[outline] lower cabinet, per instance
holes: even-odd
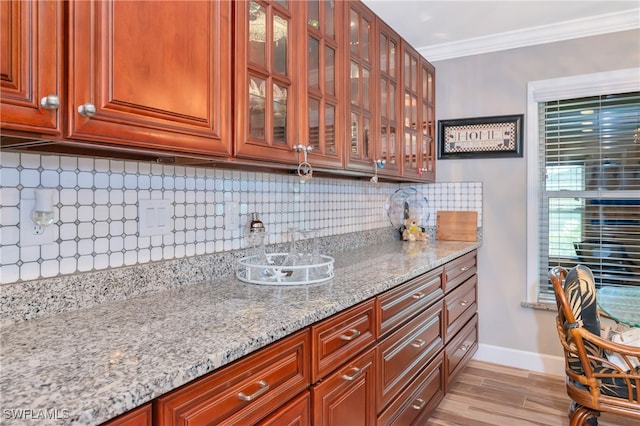
[[[371,426],[376,424],[375,402],[376,382],[376,349],[373,347],[350,361],[321,381],[313,385],[311,391],[312,395],[313,421],[313,426],[339,426],[343,425],[356,426]]]
[[[445,395],[447,390],[477,349],[478,335],[476,255],[473,251],[377,296],[321,321],[152,401],[106,423],[110,426],[189,425],[332,426],[397,426],[424,425]]]

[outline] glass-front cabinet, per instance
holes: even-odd
[[[374,67],[377,61],[375,54],[374,21],[375,15],[360,2],[350,2],[348,14],[349,54],[348,68],[349,86],[349,108],[346,150],[347,168],[355,170],[373,171],[373,162],[375,158],[375,150],[372,138],[372,131],[375,127],[374,106],[376,99],[376,94],[373,77]]]
[[[235,46],[236,84],[235,96],[236,156],[254,159],[265,159],[292,163],[297,156],[292,148],[297,142],[297,129],[294,123],[298,120],[295,98],[297,81],[294,55],[297,49],[294,22],[294,16],[300,13],[296,8],[302,7],[305,3],[292,1],[251,1],[234,2],[236,9],[236,41]]]
[[[402,177],[413,180],[435,181],[435,103],[434,99],[435,69],[412,48],[403,41],[402,46],[402,65],[403,69],[402,90],[403,114],[401,135],[402,141],[403,156]]]
[[[306,29],[306,58],[300,58],[301,62],[306,59],[306,72],[300,74],[305,78],[303,102],[306,112],[302,117],[299,144],[311,146],[310,159],[312,166],[323,166],[342,167],[343,145],[339,136],[344,134],[344,117],[346,110],[344,100],[344,89],[339,77],[344,73],[341,59],[344,49],[343,32],[339,31],[342,26],[345,3],[341,1],[333,1],[308,0],[303,3],[306,14],[304,21]]]
[[[379,107],[378,105],[380,123],[377,137],[378,145],[376,160],[380,160],[378,164],[378,173],[383,175],[400,176],[402,163],[401,155],[402,153],[401,138],[399,138],[401,110],[399,91],[400,79],[400,37],[383,22],[378,22],[379,64]]]
[[[435,182],[436,135],[435,114],[435,68],[427,61],[421,57],[421,72],[422,94],[421,115],[422,113],[421,132],[421,141],[422,145],[419,151],[421,156],[421,168],[418,173],[426,180],[431,182]]]

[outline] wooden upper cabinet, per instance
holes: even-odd
[[[377,61],[375,48],[374,25],[375,15],[360,2],[349,2],[348,19],[349,49],[347,74],[349,83],[349,92],[347,96],[349,104],[346,156],[348,169],[373,172],[373,162],[375,158],[375,148],[372,139],[372,129],[376,127],[377,117],[374,113],[376,98],[374,72]]]
[[[423,179],[430,182],[435,182],[436,154],[435,111],[435,68],[426,59],[422,58],[420,63],[421,69],[422,97],[421,113],[422,115],[421,127],[422,131],[421,138],[422,145],[419,151],[421,155],[421,170]]]
[[[310,164],[338,168],[342,168],[344,148],[345,119],[346,111],[344,79],[340,78],[344,73],[344,53],[347,41],[343,26],[346,2],[308,0],[303,3],[302,13],[304,14],[302,21],[305,25],[305,48],[299,56],[301,63],[306,63],[299,74],[303,82],[302,108],[303,114],[299,140],[301,144],[312,147],[310,154]]]
[[[402,92],[403,114],[401,137],[403,145],[403,177],[412,180],[435,181],[435,136],[434,132],[435,110],[435,100],[434,96],[435,74],[434,68],[411,47],[407,43],[402,42]]]
[[[378,98],[379,102],[378,106],[380,121],[377,134],[373,139],[378,141],[376,159],[383,161],[382,168],[378,169],[378,174],[397,177],[401,176],[402,156],[402,147],[400,135],[401,113],[402,115],[401,102],[400,80],[401,74],[400,37],[389,27],[381,21],[377,19],[377,35],[379,64],[378,83],[379,87]]]
[[[296,161],[297,156],[292,147],[298,143],[298,127],[299,109],[296,101],[299,89],[299,74],[302,70],[295,55],[300,38],[299,17],[305,4],[301,2],[281,0],[277,1],[265,1],[252,0],[234,2],[235,12],[235,45],[234,49],[235,63],[235,154],[240,157],[277,162],[291,163]]]
[[[61,134],[60,117],[60,104],[63,100],[62,85],[62,57],[63,47],[62,36],[63,2],[55,1],[15,1],[0,1],[0,62],[1,94],[0,114],[3,133],[7,130],[26,131],[48,136]]]
[[[158,150],[186,154],[227,155],[231,153],[230,131],[231,127],[230,56],[231,45],[230,22],[231,5],[229,1],[201,2],[167,1],[157,2],[104,0],[88,2],[69,2],[69,88],[68,137],[91,141],[98,146],[102,142],[132,150]]]

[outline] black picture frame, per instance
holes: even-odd
[[[460,159],[483,158],[523,157],[523,141],[522,126],[524,114],[494,116],[458,119],[438,120],[438,159]]]

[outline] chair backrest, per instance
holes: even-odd
[[[578,265],[569,271],[561,267],[555,267],[550,270],[549,275],[553,285],[559,315],[558,320],[563,329],[557,331],[563,334],[559,337],[569,346],[565,350],[565,359],[567,363],[567,367],[577,375],[581,375],[592,372],[599,364],[603,355],[601,348],[570,333],[569,329],[577,327],[583,327],[593,334],[600,336],[600,319],[597,307],[596,296],[596,290],[592,273],[588,267],[582,265]]]

